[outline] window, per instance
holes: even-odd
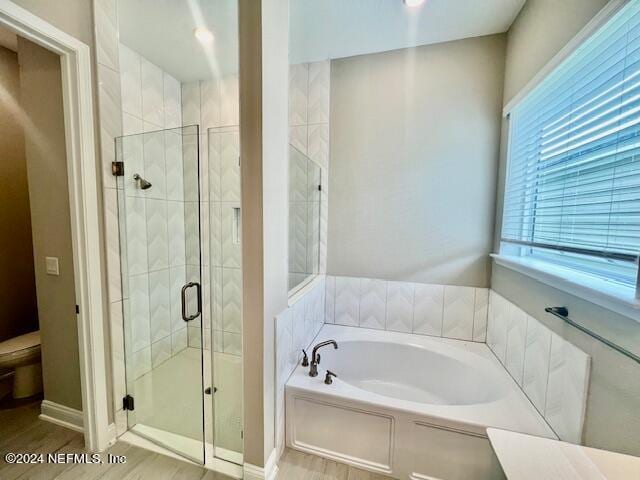
[[[633,0],[587,40],[549,75],[509,113],[510,138],[501,241],[501,253],[531,257],[575,270],[635,289],[640,248],[640,1]]]

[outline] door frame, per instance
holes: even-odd
[[[104,328],[104,317],[105,313],[101,239],[100,178],[96,169],[96,156],[94,134],[94,118],[91,55],[89,46],[9,0],[0,0],[0,25],[60,56],[61,64],[67,164],[76,301],[79,307],[77,321],[85,445],[89,451],[103,451],[115,438],[115,429],[109,427]]]

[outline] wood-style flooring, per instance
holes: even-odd
[[[308,454],[288,449],[284,453],[279,463],[279,472],[276,480],[390,480],[390,477],[380,475],[361,470],[356,468]]]
[[[7,452],[20,453],[84,453],[84,440],[81,434],[38,419],[40,400],[6,408],[0,409],[0,480],[171,480],[231,480],[227,477],[204,468],[136,447],[119,441],[101,456],[106,461],[106,454],[127,456],[126,464],[9,464],[4,461],[4,456]],[[286,449],[279,464],[278,480],[388,480],[388,478],[314,456]]]

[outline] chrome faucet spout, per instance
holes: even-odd
[[[312,359],[310,367],[309,376],[314,377],[318,375],[317,367],[320,362],[320,355],[318,352],[319,349],[325,346],[332,345],[334,349],[338,349],[338,343],[334,340],[328,340],[319,343],[315,345],[312,351]]]

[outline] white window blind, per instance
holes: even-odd
[[[640,244],[640,0],[633,0],[588,39],[510,112],[509,160],[504,203],[502,234],[503,248],[563,265],[625,284],[635,285]]]

